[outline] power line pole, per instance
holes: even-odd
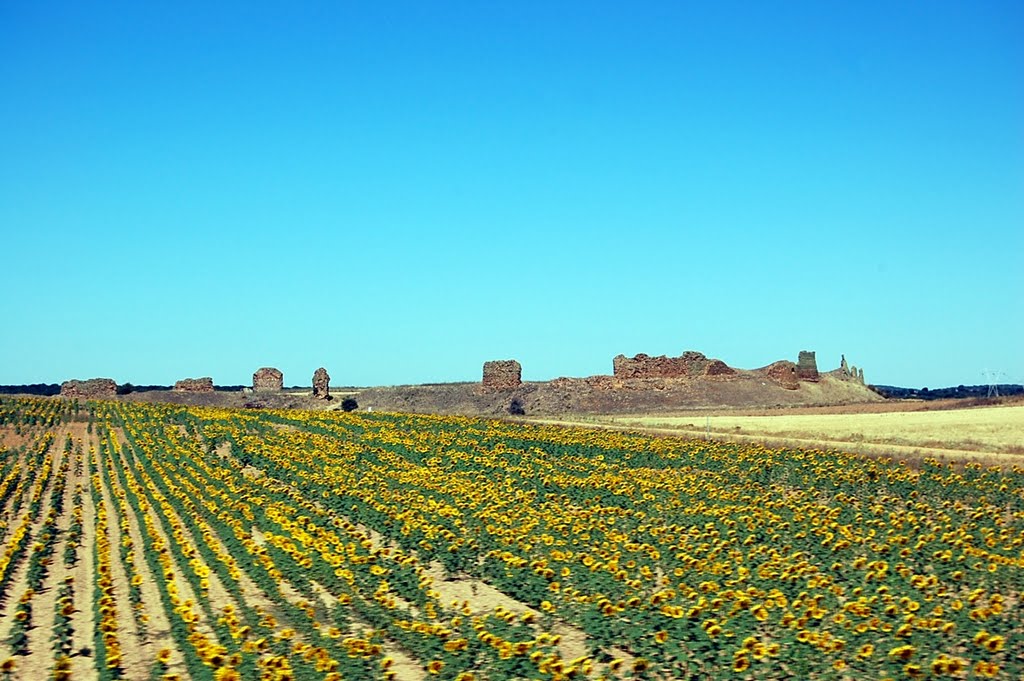
[[[988,385],[987,397],[999,397],[998,384],[999,377],[1003,375],[1002,372],[985,370],[982,372],[985,377]]]

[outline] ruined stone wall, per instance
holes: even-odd
[[[815,381],[819,381],[819,374],[816,363],[815,352],[811,351],[800,351],[796,368],[796,375],[799,380]]]
[[[214,385],[211,377],[203,377],[201,378],[188,378],[177,381],[173,387],[173,391],[180,392],[205,393],[209,393],[214,391]]]
[[[613,359],[613,375],[620,379],[659,378],[693,378],[703,376],[714,376],[735,374],[734,370],[720,360],[709,359],[701,353],[693,351],[686,351],[679,357],[657,356],[653,357],[642,353],[630,358],[620,354]]]
[[[496,390],[512,390],[521,386],[521,364],[515,360],[486,361],[483,366],[483,374],[482,381],[483,387]]]
[[[60,395],[64,397],[94,399],[102,399],[116,396],[117,390],[117,384],[113,379],[105,378],[92,378],[94,379],[82,380],[72,379],[62,383]]]
[[[785,389],[794,390],[799,389],[798,370],[798,365],[786,360],[782,360],[774,363],[768,366],[765,371],[767,377],[780,385]]]
[[[271,367],[265,367],[256,371],[253,375],[253,391],[280,391],[283,387],[283,373],[278,369]]]

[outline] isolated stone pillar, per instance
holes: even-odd
[[[319,399],[330,400],[329,391],[329,386],[330,376],[324,367],[320,367],[315,372],[312,379],[313,389],[313,397]]]

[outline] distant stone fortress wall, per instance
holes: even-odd
[[[624,379],[651,378],[694,378],[703,376],[732,375],[736,371],[718,359],[711,359],[699,352],[687,351],[678,357],[658,356],[651,356],[641,353],[631,358],[621,354],[613,358],[613,374],[615,378]]]
[[[605,378],[619,380],[642,379],[691,379],[707,377],[736,375],[738,371],[721,360],[710,358],[697,351],[685,351],[679,357],[653,356],[642,353],[630,357],[620,354],[613,358],[613,376]],[[800,350],[797,363],[787,360],[781,360],[759,370],[770,379],[789,389],[798,389],[800,381],[815,382],[821,380],[814,351]],[[513,390],[521,386],[521,366],[517,360],[499,360],[484,362],[482,382],[483,387],[495,390]],[[827,374],[841,379],[864,383],[863,370],[848,366],[843,355],[840,368]]]

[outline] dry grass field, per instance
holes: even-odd
[[[828,448],[867,454],[888,454],[900,457],[931,456],[947,460],[967,460],[1011,464],[1024,462],[1024,403],[1017,401],[997,405],[955,409],[934,409],[910,411],[900,408],[867,412],[860,408],[847,410],[780,410],[776,413],[693,412],[679,415],[598,415],[577,420],[581,424],[640,430],[656,433],[689,435],[745,442],[763,442],[771,445]]]

